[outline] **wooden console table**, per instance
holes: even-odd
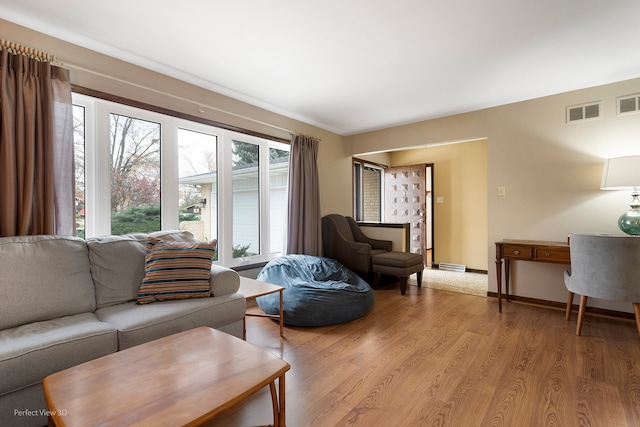
[[[565,264],[570,264],[570,253],[569,244],[564,242],[539,241],[531,240],[511,240],[507,239],[496,243],[496,258],[497,284],[499,312],[502,313],[502,260],[504,260],[505,282],[506,297],[508,302],[509,298],[510,260],[516,260]]]

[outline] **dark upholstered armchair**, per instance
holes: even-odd
[[[322,231],[324,250],[324,256],[336,260],[352,271],[363,273],[371,273],[371,256],[383,252],[391,251],[392,245],[392,241],[372,239],[366,236],[361,230],[353,218],[335,214],[331,214],[322,217]]]

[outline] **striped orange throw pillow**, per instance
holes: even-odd
[[[149,239],[146,245],[145,268],[145,275],[139,290],[137,300],[138,304],[144,304],[156,301],[179,299],[210,297],[210,271],[216,248],[215,243],[190,243],[167,241],[162,241],[155,239]]]

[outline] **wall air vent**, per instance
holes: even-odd
[[[466,272],[466,267],[465,265],[450,263],[439,263],[439,268],[440,270],[444,270],[458,272],[462,272],[462,273]]]
[[[601,117],[602,106],[600,101],[596,102],[585,104],[567,107],[566,112],[566,119],[567,123],[597,119]]]
[[[567,123],[571,123],[579,121],[583,121],[597,119],[601,117],[601,102],[594,102],[591,103],[567,107],[566,113],[566,117]]]
[[[633,95],[629,95],[617,98],[617,114],[622,115],[640,112],[640,94],[635,94]]]

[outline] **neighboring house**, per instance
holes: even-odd
[[[190,214],[199,215],[201,212],[201,205],[199,204],[192,204],[194,205],[187,206],[185,209],[185,213]]]
[[[247,247],[246,251],[250,254],[255,252],[259,246],[259,239],[260,233],[256,232],[259,222],[259,211],[255,204],[259,203],[258,192],[259,177],[257,164],[236,166],[233,171],[233,206],[238,208],[233,212],[233,231],[232,235],[233,247]],[[270,189],[269,196],[271,223],[271,252],[281,252],[285,242],[285,220],[287,213],[287,176],[289,156],[279,158],[270,162]],[[179,179],[179,185],[192,185],[200,188],[200,198],[204,203],[191,206],[198,206],[202,226],[196,229],[202,234],[194,233],[198,239],[205,240],[218,239],[218,221],[217,172],[210,172],[186,177]],[[192,231],[196,230],[191,221],[181,223],[181,228],[189,227]]]

